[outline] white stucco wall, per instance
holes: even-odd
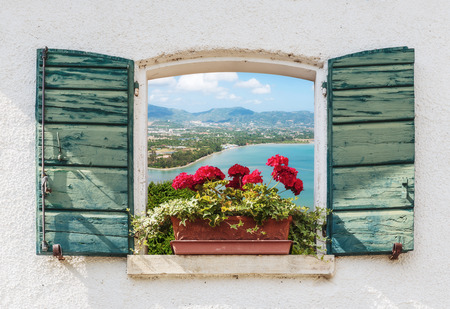
[[[410,1],[293,1],[252,0],[244,1],[76,1],[1,1],[0,20],[0,308],[300,308],[448,308],[450,304],[450,247],[446,244],[450,233],[449,212],[450,190],[446,187],[450,179],[450,86],[450,42],[449,1]],[[404,45],[415,48],[416,140],[415,250],[400,257],[400,261],[391,261],[385,256],[342,257],[337,259],[336,275],[332,279],[314,278],[284,279],[267,278],[209,279],[133,279],[126,275],[126,259],[73,257],[61,262],[49,257],[35,256],[35,61],[36,49],[44,47],[82,50],[130,58],[136,61],[152,58],[164,54],[204,51],[244,49],[292,55],[317,63],[333,57],[364,50]],[[145,111],[145,95],[136,101],[137,111]],[[142,186],[145,177],[136,179]],[[146,76],[142,71],[136,76]]]

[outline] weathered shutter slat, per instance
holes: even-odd
[[[76,90],[46,89],[46,107],[45,122],[70,123],[82,123],[127,124],[128,120],[128,111],[127,107],[128,95],[127,91],[122,91],[100,90],[95,91],[91,90]],[[41,92],[39,92],[39,101],[41,101]],[[39,113],[39,123],[41,118]]]
[[[364,66],[377,65],[400,64],[407,64],[414,63],[414,50],[406,47],[400,47],[396,48],[390,48],[382,49],[347,55],[346,56],[333,59],[333,68],[336,68],[350,66]]]
[[[103,68],[53,67],[46,67],[46,82],[45,87],[48,89],[91,89],[114,90],[128,90],[128,73],[127,69]],[[39,84],[43,83],[42,82],[39,76]]]
[[[58,50],[56,53],[55,50],[50,52],[46,61],[46,64],[50,66],[82,67],[123,68],[127,68],[129,64],[123,58],[115,57],[110,56],[106,57],[103,55],[78,51],[64,50]],[[38,59],[38,64],[40,67],[42,63],[41,59]]]
[[[48,211],[46,214],[46,230],[52,232],[62,232],[84,234],[89,234],[103,236],[107,236],[128,237],[128,217],[126,213],[122,212],[108,213],[92,211],[88,212],[74,211]]]
[[[63,255],[78,255],[101,256],[122,256],[129,251],[129,237],[107,236],[102,235],[82,234],[71,232],[54,232],[50,231],[46,233],[46,238],[49,244],[59,244],[63,249]]]
[[[413,83],[413,64],[403,64],[401,65],[390,65],[362,67],[347,67],[334,69],[333,75],[332,86],[333,90],[348,89],[384,87],[399,86],[411,86]]]
[[[328,249],[330,253],[340,255],[390,253],[395,242],[402,242],[404,251],[413,250],[414,154],[414,50],[406,48],[393,48],[358,53],[330,60],[328,82],[329,124],[328,162],[329,166],[328,180],[329,184],[328,205],[332,212],[328,219],[328,232],[331,239]]]
[[[392,87],[390,88],[375,88],[357,89],[337,91],[333,91],[333,124],[355,122],[386,121],[401,119],[414,119],[414,91],[413,87]]]
[[[388,253],[392,251],[393,243],[397,242],[403,244],[403,250],[408,251],[413,250],[413,209],[403,209],[405,210],[373,211],[359,211],[347,212],[343,211],[334,213],[332,218],[333,240],[331,244],[332,248],[334,254],[347,254],[350,252],[359,254],[382,253]]]
[[[96,168],[82,168],[70,166],[62,167],[49,167],[46,171],[49,178],[49,185],[52,190],[51,194],[46,196],[46,209],[55,209],[68,210],[72,209],[83,210],[125,211],[128,207],[128,189],[126,185],[128,175],[127,168],[118,169]]]
[[[390,165],[365,166],[346,168],[341,168],[337,167],[333,168],[333,186],[332,191],[333,201],[333,209],[338,210],[361,209],[389,208],[411,208],[411,203],[408,197],[415,190],[411,181],[414,177],[414,166],[410,164],[404,165],[396,165],[394,168]]]
[[[125,126],[82,125],[64,124],[47,124],[45,127],[45,159],[46,164],[61,165],[80,165],[95,166],[118,167],[127,167],[128,150],[127,127]],[[59,144],[61,147],[62,160],[57,159],[60,154],[59,149]]]
[[[333,142],[331,146],[333,147],[333,166],[375,164],[386,163],[402,163],[414,161],[414,122],[410,121],[403,121],[399,122],[364,123],[333,126]]]
[[[45,222],[46,240],[50,247],[49,252],[43,252],[40,244],[42,237],[42,205],[40,187],[41,157],[40,138],[36,141],[38,169],[37,189],[38,193],[37,214],[37,254],[51,254],[51,245],[60,243],[64,255],[76,255],[123,256],[129,253],[133,243],[129,236],[129,216],[133,211],[133,167],[132,146],[134,79],[134,61],[121,58],[76,51],[60,50],[49,50],[46,64],[44,154],[45,172],[48,177],[48,185],[52,191],[45,195]],[[38,50],[36,88],[36,118],[37,136],[41,135],[42,67],[41,50]]]

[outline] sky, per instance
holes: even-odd
[[[313,82],[295,78],[277,75],[253,73],[222,72],[220,73],[202,73],[155,79],[148,81],[148,103],[154,105],[170,108],[182,109],[191,112],[202,112],[213,108],[228,107],[243,107],[257,112],[268,111],[314,111],[314,97]]]

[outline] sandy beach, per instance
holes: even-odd
[[[206,156],[200,158],[195,161],[192,162],[182,166],[180,166],[169,168],[156,168],[148,167],[149,170],[159,170],[168,171],[183,168],[190,166],[196,163],[206,159],[214,155],[222,153],[229,150],[234,149],[241,147],[246,147],[244,146],[235,146],[237,147],[233,147],[225,149],[224,149],[218,152],[215,152]]]

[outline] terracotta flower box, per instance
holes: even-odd
[[[192,222],[187,220],[185,225],[181,224],[181,220],[175,217],[171,218],[174,230],[175,240],[170,243],[175,254],[289,254],[292,243],[292,241],[288,240],[289,228],[292,218],[290,217],[286,219],[277,221],[278,220],[269,219],[255,231],[249,232],[248,229],[254,229],[257,225],[253,218],[242,216],[232,216],[216,227],[211,227],[207,221],[199,219]]]

